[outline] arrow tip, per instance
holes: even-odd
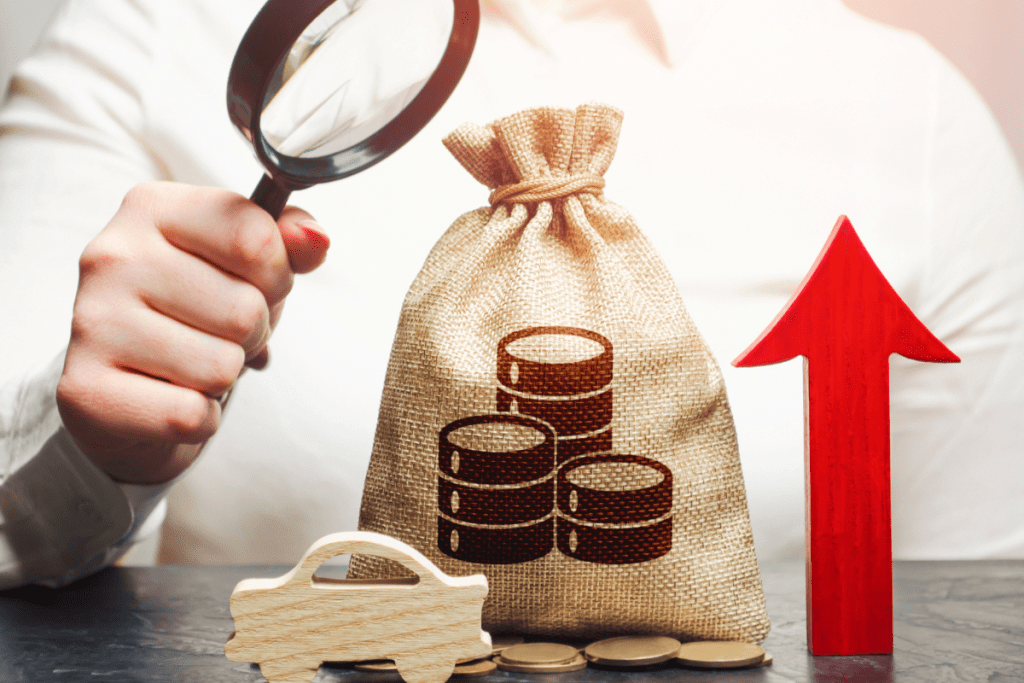
[[[810,347],[817,348],[829,338],[851,338],[866,334],[882,335],[874,343],[887,353],[896,353],[915,360],[934,362],[958,362],[959,358],[931,333],[898,295],[871,258],[847,216],[841,214],[812,267],[790,299],[773,321],[751,345],[731,363],[736,367],[749,367],[786,361],[798,355],[808,356]],[[865,326],[870,320],[842,314],[859,301],[868,304],[878,323],[877,327]]]

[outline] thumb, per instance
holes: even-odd
[[[328,236],[308,213],[298,208],[289,206],[285,208],[279,220],[278,224],[293,272],[298,273],[307,273],[317,268],[324,262],[330,243]]]

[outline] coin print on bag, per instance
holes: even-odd
[[[600,564],[630,564],[650,561],[666,555],[672,549],[672,517],[645,525],[582,525],[571,519],[561,516],[556,520],[557,546],[560,552],[575,559]]]
[[[513,484],[542,479],[551,474],[555,460],[556,436],[550,425],[530,416],[505,413],[496,413],[462,418],[445,426],[439,433],[439,470],[453,479],[475,484]]]
[[[556,326],[526,328],[505,336],[499,343],[497,373],[498,381],[501,385],[524,393],[548,396],[562,396],[595,392],[611,384],[613,371],[612,344],[604,336],[581,328]]]
[[[561,553],[582,561],[606,564],[638,563],[661,557],[672,549],[672,473],[665,465],[644,456],[613,453],[613,346],[605,336],[583,328],[562,326],[535,326],[516,331],[500,339],[497,351],[496,413],[466,417],[447,424],[439,433],[438,466],[438,548],[447,555],[467,562],[505,564],[536,560],[557,547]]]
[[[496,488],[479,488],[453,482],[439,477],[438,488],[438,509],[455,520],[479,524],[496,525],[518,524],[537,520],[549,515],[552,511],[555,487],[554,475],[545,480],[520,486]]]
[[[499,411],[530,415],[551,424],[558,435],[558,462],[586,453],[606,451],[612,448],[611,424],[613,407],[613,346],[605,336],[583,328],[559,326],[539,326],[522,329],[505,336],[498,344],[496,405]]]
[[[438,548],[451,557],[466,562],[488,564],[511,564],[531,561],[547,555],[553,549],[554,527],[554,516],[531,524],[516,526],[495,526],[473,525],[455,522],[442,515],[438,515]]]
[[[646,457],[628,454],[596,454],[582,457],[562,465],[557,475],[557,499],[558,519],[556,523],[557,546],[562,553],[583,561],[604,564],[623,564],[649,561],[665,555],[672,548],[672,497],[673,477],[670,469],[661,463]]]
[[[551,424],[558,434],[564,437],[588,435],[607,428],[612,418],[612,392],[610,388],[598,394],[583,397],[559,399],[551,398],[534,398],[512,393],[503,388],[498,388],[497,409],[501,412],[511,412],[532,416]],[[516,410],[512,410],[514,403]]]
[[[564,436],[559,438],[557,442],[557,454],[559,463],[565,462],[581,455],[611,451],[613,447],[611,425],[595,433],[576,436]]]
[[[586,456],[565,464],[559,469],[557,506],[560,511],[576,519],[591,522],[623,524],[633,522],[649,521],[670,513],[672,509],[673,478],[670,469],[660,462],[641,456],[626,454],[601,454]]]
[[[438,507],[438,547],[444,553],[462,561],[492,564],[505,564],[529,561],[547,555],[554,547],[553,524],[556,436],[551,426],[529,416],[498,413],[463,418],[448,424],[439,434],[437,503]]]

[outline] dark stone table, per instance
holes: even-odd
[[[240,578],[281,575],[288,567],[166,567],[112,568],[60,590],[31,587],[0,593],[0,682],[88,681],[94,683],[165,681],[179,683],[262,682],[256,666],[231,662],[224,657],[223,646],[233,627],[227,604],[232,588]],[[588,670],[560,675],[493,674],[479,683],[623,683],[642,678],[664,683],[681,681],[778,682],[944,682],[978,681],[1001,683],[1024,681],[1024,561],[984,562],[898,562],[894,568],[895,618],[895,656],[813,657],[806,652],[803,565],[766,565],[762,570],[773,630],[764,645],[775,661],[772,666],[759,669],[707,672],[669,668],[639,673]],[[396,679],[359,673],[341,666],[323,666],[316,682],[375,683]]]

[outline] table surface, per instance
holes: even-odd
[[[227,603],[233,587],[240,578],[281,575],[289,567],[167,566],[147,568],[110,568],[58,591],[34,586],[0,593],[0,682],[85,681],[96,683],[172,680],[176,683],[263,682],[257,666],[228,661],[222,652],[233,626]],[[803,564],[765,565],[761,570],[773,630],[764,644],[775,663],[760,669],[708,672],[672,668],[638,673],[590,670],[558,675],[497,674],[473,680],[483,683],[627,683],[641,679],[664,683],[681,681],[762,682],[814,681],[943,682],[980,681],[1003,683],[1024,681],[1024,561],[992,561],[984,562],[896,562],[894,567],[895,649],[894,656],[812,657],[806,651]],[[340,666],[322,666],[316,682],[378,683],[396,678],[365,674]]]

